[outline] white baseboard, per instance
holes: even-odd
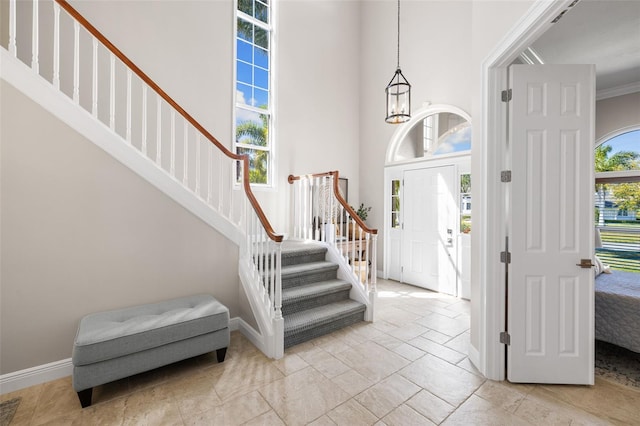
[[[36,385],[66,377],[71,375],[73,370],[72,359],[66,359],[10,373],[0,376],[0,395],[12,392]],[[240,317],[235,317],[230,319],[229,324],[230,331],[239,331],[257,347],[262,351],[264,346],[262,336]]]
[[[239,331],[255,346],[262,352],[267,355],[266,347],[266,343],[264,340],[263,336],[250,325],[240,317],[234,317],[230,322],[230,329],[234,330],[231,326],[231,322],[233,321],[236,327],[235,329]]]
[[[480,354],[478,350],[472,345],[469,345],[469,350],[468,355],[471,362],[478,370],[484,374],[482,367],[481,369],[480,360]]]
[[[66,359],[22,370],[10,373],[0,376],[0,394],[10,393],[21,389],[66,377],[72,374],[73,367],[71,358]]]

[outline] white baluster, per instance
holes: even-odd
[[[183,136],[183,143],[184,147],[183,154],[184,154],[183,159],[183,185],[188,188],[188,125],[186,120],[183,120],[183,127],[184,131]]]
[[[16,34],[17,30],[16,25],[16,0],[10,0],[9,3],[9,46],[8,44],[9,51],[14,57],[17,56]]]
[[[369,257],[370,245],[371,241],[370,239],[370,235],[367,231],[365,240],[366,241],[365,246],[365,260],[364,258],[365,264],[365,286],[368,293],[370,287],[369,272]],[[361,252],[361,256],[360,256],[362,259],[362,249]],[[360,264],[361,266],[360,267],[362,268],[362,264]]]
[[[275,300],[276,275],[276,261],[275,250],[270,248],[269,251],[270,263],[269,261],[271,276],[271,292],[270,296],[271,302]],[[273,246],[273,243],[269,242],[269,247]]]
[[[73,100],[77,105],[79,102],[79,40],[79,34],[80,26],[78,21],[74,21],[74,52],[73,75]]]
[[[170,139],[171,143],[170,152],[170,173],[172,177],[175,177],[175,110],[171,108],[171,135]]]
[[[328,196],[326,187],[327,183],[326,177],[322,177],[320,180],[320,184],[319,188],[320,192],[320,196],[319,200],[321,203],[321,207],[320,211],[321,217],[320,221],[321,225],[320,226],[320,237],[321,241],[327,241],[326,231],[326,227],[325,222],[327,219],[327,208]]]
[[[263,252],[263,248],[261,242],[261,233],[260,235],[261,230],[260,223],[256,220],[257,227],[258,225],[256,236],[257,240],[255,244],[256,244],[256,251],[257,255],[254,260],[257,266],[258,273],[260,280],[261,286],[263,290],[262,294],[264,295],[265,285],[265,278],[263,268],[264,261],[263,257],[264,253]],[[256,217],[257,220],[257,214]]]
[[[223,188],[224,176],[223,171],[224,167],[223,160],[223,155],[219,153],[218,156],[218,181],[219,185],[218,192],[218,207],[217,211],[222,213],[223,205],[223,193],[224,195]]]
[[[281,280],[281,257],[282,243],[276,243],[276,272],[275,301],[275,320],[282,320],[282,300],[281,289],[282,285]],[[283,344],[280,346],[283,347]]]
[[[251,221],[251,217],[248,211],[247,210],[247,215],[248,219],[246,223],[245,231],[246,233],[246,244],[248,255],[249,262],[251,262],[252,257],[252,253],[250,241],[251,235],[251,228],[252,224]]]
[[[196,169],[195,174],[196,172],[195,181],[196,179],[195,186],[195,193],[200,197],[200,174],[201,152],[201,137],[200,132],[196,132]]]
[[[229,196],[228,200],[229,206],[227,218],[230,220],[232,220],[233,207],[234,195],[233,187],[233,183],[231,183],[227,192]],[[237,161],[233,160],[231,164],[232,164],[232,172],[236,166],[237,167],[238,167],[238,163],[241,163],[240,168],[241,172],[241,176],[244,176],[242,168],[244,167],[244,165],[242,161],[238,160]]]
[[[250,244],[249,242],[250,258],[251,268],[257,278],[256,251],[255,241],[256,225],[256,219],[254,215],[250,213]]]
[[[356,245],[356,232],[358,227],[356,221],[352,218],[354,217],[350,217],[350,223],[352,223],[352,233],[351,242],[352,240],[351,249],[351,255],[352,263],[351,268],[353,271],[354,267],[354,263],[356,250],[355,251]]]
[[[115,131],[115,55],[111,54],[110,57],[110,99],[109,122],[110,130]]]
[[[93,41],[93,46],[92,63],[93,67],[92,78],[92,115],[97,118],[98,110],[98,48],[98,41],[94,36]]]
[[[131,118],[132,110],[132,73],[131,69],[127,67],[127,97],[126,104],[127,102],[126,111],[126,141],[131,145],[131,136],[132,116]]]
[[[298,229],[299,205],[299,201],[296,183],[296,181],[292,181],[294,182],[290,186],[292,195],[293,207],[293,237],[298,239]]]
[[[38,75],[39,71],[39,5],[39,0],[33,0],[32,15],[32,54],[31,67]]]
[[[304,183],[302,187],[302,191],[303,195],[302,200],[302,214],[303,236],[304,239],[310,239],[309,231],[309,227],[308,216],[309,218],[308,212],[309,204],[308,206],[309,184],[309,178],[304,178]]]
[[[54,15],[54,24],[53,57],[53,76],[52,80],[55,88],[58,89],[60,88],[60,73],[59,75],[60,67],[59,63],[60,57],[60,7],[58,3],[54,1],[53,5]]]
[[[336,240],[336,232],[335,227],[337,226],[334,207],[335,205],[334,181],[334,177],[332,174],[329,179],[330,188],[329,189],[330,196],[329,201],[329,218],[331,224],[329,227],[329,232],[333,234],[328,236],[328,240],[334,247]]]
[[[371,246],[371,263],[372,261],[371,270],[371,291],[376,292],[377,290],[377,234],[373,234]]]
[[[159,94],[156,97],[156,146],[157,144],[156,151],[156,157],[155,161],[158,166],[161,166],[162,135],[161,104],[161,98]]]
[[[147,86],[143,82],[142,91],[142,135],[141,148],[143,155],[147,156],[147,118],[148,120],[147,113]]]
[[[211,143],[208,143],[207,146],[208,157],[207,164],[207,182],[208,180],[207,187],[207,203],[210,205],[212,202],[212,197],[213,175],[213,147]]]

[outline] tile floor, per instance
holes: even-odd
[[[233,425],[237,424],[258,425],[453,425],[640,424],[640,391],[599,379],[593,387],[567,386],[517,385],[486,380],[473,367],[466,356],[469,339],[469,302],[393,282],[380,280],[377,319],[375,323],[362,323],[290,349],[282,360],[274,361],[266,358],[239,333],[233,332],[226,362],[218,364],[213,353],[96,388],[94,392],[94,405],[82,411],[69,377],[0,396],[4,401],[20,395],[23,399],[11,425]]]

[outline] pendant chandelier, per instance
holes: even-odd
[[[397,68],[393,77],[385,89],[386,95],[386,117],[385,122],[393,124],[398,124],[410,120],[411,116],[411,98],[410,94],[411,86],[402,73],[400,67],[400,0],[398,0],[398,5],[397,10],[398,14],[397,18],[398,22],[397,45]]]

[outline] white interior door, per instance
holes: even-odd
[[[458,217],[455,200],[455,175],[453,166],[447,166],[405,171],[404,176],[403,198],[404,202],[402,240],[402,281],[439,292],[455,295],[456,290],[455,257],[456,253],[454,233],[456,232],[455,221]]]
[[[594,275],[591,269],[578,266],[582,259],[592,260],[594,253],[593,240],[593,160],[595,68],[590,65],[518,65],[510,67],[510,79],[513,93],[510,103],[510,142],[512,179],[509,224],[511,260],[508,283],[508,328],[510,339],[507,355],[507,376],[511,382],[581,384],[594,384]]]

